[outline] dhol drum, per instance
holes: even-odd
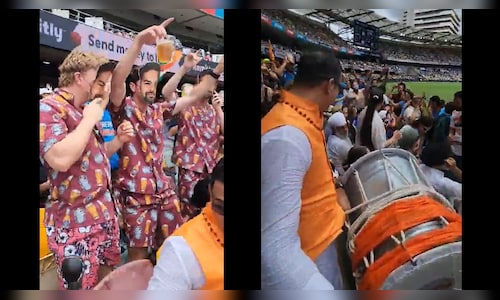
[[[461,289],[461,250],[462,220],[449,201],[434,190],[420,170],[416,158],[410,153],[400,149],[388,148],[371,152],[358,160],[347,171],[342,178],[352,209],[348,211],[347,225],[348,229],[347,245],[357,289],[361,290],[448,289]]]
[[[40,277],[39,281],[40,285],[40,290],[58,290],[57,266],[56,266],[54,258],[48,247],[47,237],[45,227],[43,223],[44,213],[44,209],[40,207],[39,215],[40,213],[40,247],[39,251],[40,259],[39,269]]]

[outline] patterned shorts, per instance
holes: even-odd
[[[189,201],[192,196],[194,188],[198,181],[203,179],[209,175],[206,172],[202,173],[197,172],[182,168],[179,168],[179,173],[178,185],[179,197],[181,201],[181,207],[182,215],[189,218],[193,216],[193,212],[189,205]]]
[[[93,289],[98,284],[98,273],[100,265],[115,266],[120,263],[121,257],[119,242],[119,227],[116,220],[115,220],[89,226],[70,229],[57,228],[53,226],[47,226],[46,230],[49,248],[53,254],[56,263],[60,289],[67,289],[67,284],[61,276],[61,267],[64,258],[70,256],[78,256],[83,260],[84,268],[82,279],[82,289],[87,290]]]
[[[178,197],[175,193],[163,199],[161,204],[156,204],[142,205],[139,203],[144,203],[142,194],[130,193],[126,191],[120,191],[120,199],[123,205],[123,217],[125,224],[125,229],[129,242],[129,247],[146,248],[150,248],[156,250],[162,245],[164,240],[177,228],[183,224],[184,220],[181,215]]]

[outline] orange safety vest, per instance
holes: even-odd
[[[202,269],[205,279],[205,283],[201,290],[224,290],[224,249],[222,245],[224,241],[223,231],[217,227],[214,213],[211,208],[211,203],[207,203],[207,205],[200,214],[187,222],[172,233],[172,236],[182,236],[193,251]],[[159,261],[162,246],[157,253],[157,261]],[[217,240],[216,237],[220,238],[220,244]]]
[[[261,120],[261,135],[281,126],[292,126],[302,131],[306,136],[311,146],[312,162],[304,178],[301,194],[301,200],[300,219],[298,233],[301,240],[301,248],[313,261],[327,248],[342,231],[345,215],[337,200],[337,196],[331,166],[328,159],[323,129],[323,118],[317,104],[301,98],[287,91],[283,91],[282,98]],[[272,199],[263,199],[263,201],[272,201]]]

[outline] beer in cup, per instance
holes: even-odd
[[[175,51],[175,37],[171,35],[167,35],[166,37],[157,41],[157,54],[158,62],[161,64],[167,64],[171,62]]]

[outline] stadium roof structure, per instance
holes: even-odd
[[[313,17],[327,24],[344,24],[353,25],[355,20],[369,24],[378,28],[382,38],[385,36],[395,40],[439,45],[458,46],[462,46],[462,36],[453,34],[446,32],[432,32],[428,30],[408,26],[403,23],[393,21],[379,15],[373,11],[366,9],[293,9],[292,13],[299,13],[300,15]]]

